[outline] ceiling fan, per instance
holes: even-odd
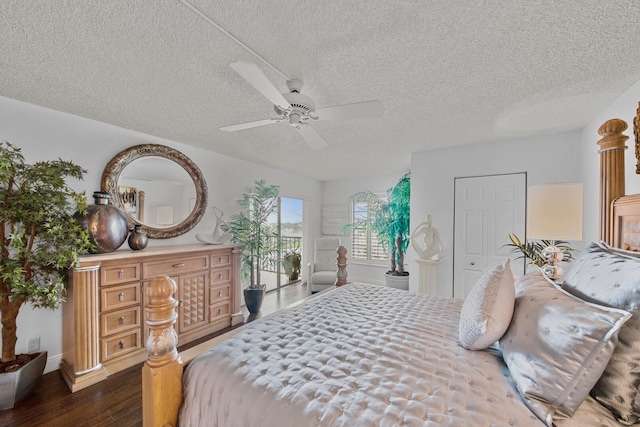
[[[223,127],[219,129],[225,131],[237,131],[286,121],[291,126],[297,130],[312,149],[321,149],[328,145],[323,138],[310,126],[310,122],[318,120],[329,120],[378,117],[382,116],[384,109],[382,102],[376,100],[326,107],[316,109],[312,99],[300,93],[303,86],[303,81],[294,79],[287,81],[289,92],[281,94],[256,64],[238,61],[230,64],[231,68],[246,80],[274,104],[274,109],[277,117]]]

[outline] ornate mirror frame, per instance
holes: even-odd
[[[640,174],[640,101],[638,107],[636,111],[636,115],[633,121],[634,128],[635,144],[635,154],[637,162],[636,165],[636,174]]]
[[[147,231],[148,238],[163,239],[175,237],[183,234],[194,228],[201,219],[206,209],[208,198],[208,191],[206,181],[201,171],[193,161],[182,153],[172,148],[163,145],[153,144],[142,144],[125,149],[112,158],[106,166],[102,174],[101,185],[102,190],[109,193],[114,205],[124,212],[131,226],[135,224],[141,224]],[[196,191],[196,201],[193,209],[184,220],[169,227],[163,228],[154,227],[144,224],[127,214],[118,195],[118,181],[123,169],[136,159],[150,156],[161,157],[172,161],[184,168],[193,181]]]

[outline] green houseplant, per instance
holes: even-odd
[[[511,248],[510,253],[521,253],[516,259],[528,259],[530,265],[542,267],[547,261],[543,254],[544,249],[552,244],[551,240],[532,241],[522,242],[518,236],[514,234],[509,234],[510,243],[504,246]],[[564,256],[563,261],[570,261],[574,259],[573,254],[574,249],[570,247],[566,241],[558,240],[554,240],[553,245],[562,251]]]
[[[82,168],[69,161],[41,161],[30,165],[26,164],[21,149],[7,142],[0,142],[0,309],[2,328],[2,354],[0,366],[15,365],[17,360],[16,353],[17,333],[16,320],[20,309],[26,302],[37,308],[58,308],[64,300],[66,281],[66,270],[78,264],[78,255],[92,248],[87,232],[74,217],[75,212],[86,213],[87,205],[84,193],[75,192],[67,183],[67,178],[82,179],[85,172]]]
[[[404,270],[404,256],[408,248],[410,239],[410,171],[401,177],[395,185],[386,191],[386,199],[370,191],[358,192],[351,196],[353,203],[366,203],[369,208],[370,215],[344,227],[347,229],[368,227],[375,233],[378,240],[383,246],[389,258],[390,268],[386,273],[387,279],[405,277],[410,274]],[[408,287],[408,276],[405,283],[399,287]]]
[[[244,244],[241,255],[243,277],[249,279],[249,286],[244,290],[245,300],[250,314],[259,312],[266,285],[261,283],[261,267],[263,258],[277,253],[279,236],[276,229],[268,222],[270,215],[274,213],[277,207],[279,191],[279,186],[266,184],[264,180],[255,181],[255,186],[235,202],[240,208],[240,212],[232,216],[232,220],[220,227],[224,233],[231,233],[231,242]]]
[[[285,272],[290,282],[297,280],[301,271],[301,255],[298,248],[298,250],[290,250],[285,253],[283,257],[283,265]]]

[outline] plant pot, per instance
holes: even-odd
[[[256,287],[252,287],[244,289],[244,295],[246,306],[250,314],[255,314],[259,312],[261,307],[265,292],[266,285],[263,284]]]
[[[385,278],[387,287],[390,287],[399,289],[408,290],[409,288],[409,274],[401,275],[403,276],[397,275],[393,275],[385,272]]]
[[[39,382],[44,371],[47,360],[47,352],[41,352],[38,356],[16,371],[4,373],[0,373],[0,410],[13,408],[15,404],[28,395],[35,387]]]
[[[288,276],[289,282],[293,282],[299,279],[299,273],[295,272],[296,273],[292,273]]]

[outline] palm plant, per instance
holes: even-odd
[[[241,254],[243,277],[249,278],[249,288],[261,288],[260,272],[263,258],[275,255],[278,249],[279,234],[269,222],[270,215],[274,213],[277,207],[279,191],[279,186],[266,184],[264,180],[255,181],[255,186],[248,193],[244,193],[235,203],[241,208],[240,212],[232,216],[231,221],[221,225],[222,232],[231,233],[231,242],[244,244]]]
[[[541,267],[547,263],[547,260],[543,254],[544,249],[553,245],[562,251],[564,255],[563,260],[566,261],[570,261],[574,259],[573,254],[574,249],[568,246],[568,242],[560,240],[546,240],[522,242],[518,236],[510,233],[509,238],[511,243],[504,245],[511,248],[510,253],[521,253],[516,259],[529,259],[529,264],[536,266]]]
[[[64,300],[66,281],[66,269],[78,265],[78,254],[90,251],[93,246],[90,242],[88,233],[74,217],[74,212],[87,213],[87,205],[84,193],[75,192],[66,182],[67,178],[82,179],[86,171],[72,162],[59,160],[37,162],[31,165],[26,164],[19,148],[7,142],[0,142],[0,307],[2,327],[2,363],[16,360],[17,325],[16,321],[21,305],[28,303],[37,308],[58,308]]]
[[[410,171],[401,177],[394,187],[387,189],[385,199],[370,191],[365,191],[356,193],[350,197],[354,203],[367,203],[369,215],[345,226],[345,230],[368,227],[375,233],[378,240],[383,246],[385,253],[389,256],[390,266],[389,274],[403,276],[409,273],[404,271],[404,255],[408,249],[410,238]]]

